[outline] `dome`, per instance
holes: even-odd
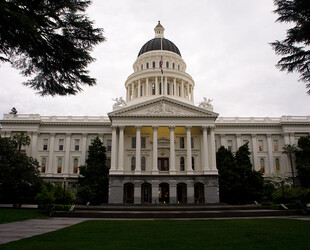
[[[138,57],[143,54],[147,52],[157,50],[161,50],[161,39],[162,39],[162,50],[169,51],[173,52],[181,56],[181,54],[179,50],[175,44],[169,40],[165,38],[160,38],[157,37],[150,40],[142,46],[142,47],[138,55]]]

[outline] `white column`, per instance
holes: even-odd
[[[257,147],[256,134],[252,134],[251,137],[252,135],[252,146],[253,160],[254,170],[257,170],[255,171],[259,170],[258,160],[257,151]]]
[[[171,126],[169,127],[170,131],[170,174],[174,174],[176,173],[175,162],[175,149],[174,140],[175,142],[174,137],[174,131],[175,127],[173,126]]]
[[[69,174],[70,155],[71,138],[71,133],[66,133],[66,137],[65,154],[64,169],[63,173],[65,174]],[[72,172],[73,174],[73,171]]]
[[[124,169],[124,126],[121,126],[119,129],[119,154],[118,169],[119,171],[123,171]]]
[[[49,150],[49,154],[48,158],[49,158],[47,169],[47,173],[53,173],[53,162],[54,158],[53,160],[54,153],[55,137],[55,133],[51,133],[50,136]]]
[[[159,181],[157,180],[153,180],[152,183],[152,202],[153,204],[157,204],[159,201]]]
[[[191,172],[191,173],[193,172],[192,167],[192,161],[191,144],[191,126],[186,126],[186,131],[187,137],[186,135],[187,141],[187,172]]]
[[[189,84],[188,82],[186,86],[187,92],[187,98],[188,100],[190,95],[189,90]]]
[[[209,165],[208,148],[208,144],[207,131],[207,127],[205,126],[202,127],[203,133],[203,171],[207,171],[209,169]]]
[[[157,133],[158,127],[156,126],[151,127],[153,128],[153,161],[152,172],[153,174],[158,172],[158,162],[156,161],[158,161],[157,157],[158,159],[157,152]]]
[[[32,132],[31,139],[31,157],[36,158],[37,158],[37,144],[38,134],[35,130],[35,132]]]
[[[285,145],[290,144],[289,133],[284,133],[284,143]]]
[[[111,158],[111,169],[109,170],[114,171],[116,170],[116,156],[117,152],[115,151],[117,151],[116,144],[117,146],[116,139],[117,141],[116,131],[117,127],[116,126],[112,126],[112,141]]]
[[[237,150],[238,150],[241,145],[242,147],[241,142],[241,134],[236,134]]]
[[[290,143],[291,145],[295,144],[296,147],[296,145],[295,137],[294,133],[290,133]]]
[[[150,79],[146,78],[146,96],[149,96],[149,80]]]
[[[226,135],[224,134],[220,134],[220,138],[221,146],[224,146],[227,150],[227,144],[225,139]]]
[[[191,101],[194,102],[194,89],[192,85],[191,90]]]
[[[185,81],[181,80],[181,97],[184,98],[184,82]]]
[[[271,136],[269,133],[267,136],[268,155],[269,163],[269,173],[274,173],[275,171],[273,161],[273,154],[272,143]]]
[[[165,80],[164,83],[165,81],[164,88],[163,94],[166,95],[168,94],[167,89],[167,77],[165,77]]]
[[[141,182],[139,181],[140,182],[135,182],[134,185],[134,204],[141,204]]]
[[[140,126],[136,126],[136,166],[135,173],[141,173],[141,128]]]
[[[216,161],[215,144],[215,136],[214,127],[211,127],[210,130],[210,138],[211,146],[210,144],[211,150],[211,157],[210,155],[211,161],[211,170],[217,170],[216,165]]]
[[[142,81],[138,80],[138,97],[141,97],[141,82]]]
[[[176,82],[176,78],[173,79],[174,81],[173,85],[174,83],[173,87],[174,85],[173,89],[174,87],[173,94],[175,96],[177,96],[177,91],[176,87],[177,89]]]
[[[81,165],[84,165],[86,160],[87,146],[87,133],[83,133],[82,135],[81,150]]]

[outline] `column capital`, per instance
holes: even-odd
[[[116,130],[117,128],[117,126],[115,125],[113,125],[111,126],[112,130]]]
[[[175,126],[169,126],[170,131],[171,130],[174,130],[175,128]]]
[[[267,134],[267,138],[271,138],[272,134]]]
[[[125,126],[119,126],[120,131],[125,129]]]
[[[136,130],[141,130],[142,126],[138,125],[140,126],[135,126]]]
[[[55,136],[56,133],[50,133],[50,136]]]
[[[87,136],[87,133],[82,133],[82,136]]]
[[[186,130],[191,130],[192,126],[185,126]]]
[[[202,130],[207,130],[209,126],[202,126]]]
[[[157,130],[158,128],[158,126],[152,126],[153,131],[154,130]]]
[[[251,134],[252,138],[256,138],[257,136],[257,134]]]
[[[71,133],[66,133],[66,136],[71,136]]]

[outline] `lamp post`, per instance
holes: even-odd
[[[63,205],[65,202],[65,195],[66,181],[66,177],[64,177],[63,190]]]

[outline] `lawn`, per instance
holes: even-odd
[[[107,220],[87,221],[64,229],[22,240],[1,245],[0,249],[309,249],[310,243],[310,222],[290,219],[245,219],[243,220],[216,220],[194,221],[161,221],[157,220],[141,221],[111,221]]]
[[[38,219],[47,218],[47,216],[42,214],[38,211],[36,210],[16,209],[4,208],[0,208],[0,224],[5,223],[23,220],[30,219]]]

